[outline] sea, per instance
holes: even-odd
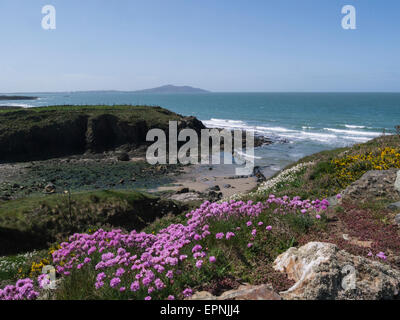
[[[39,98],[38,100],[2,101],[0,105],[14,105],[28,108],[51,105],[119,105],[123,104],[160,106],[185,116],[194,116],[203,121],[206,126],[233,129],[254,130],[256,134],[263,135],[273,140],[273,144],[255,149],[255,162],[271,173],[275,172],[305,156],[321,151],[365,142],[383,134],[395,134],[395,126],[400,125],[400,93],[215,93],[187,94],[144,94],[125,92],[98,92],[31,93]]]

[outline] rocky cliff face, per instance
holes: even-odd
[[[199,131],[205,127],[199,120],[193,117],[183,117],[167,110],[157,107],[124,107],[95,108],[61,107],[53,109],[40,108],[36,110],[20,110],[0,113],[0,161],[13,160],[25,161],[38,158],[46,158],[83,153],[87,151],[94,152],[100,152],[117,148],[123,145],[127,145],[133,149],[146,144],[147,131],[153,128],[168,129],[168,122],[172,120],[178,121],[179,129],[186,128],[191,128]]]

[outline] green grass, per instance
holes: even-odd
[[[62,194],[32,197],[14,200],[0,203],[0,239],[4,245],[0,250],[0,255],[30,249],[46,247],[46,244],[62,240],[69,235],[78,232],[85,232],[90,228],[110,228],[114,227],[129,230],[135,229],[139,230],[147,226],[157,219],[165,215],[176,215],[188,209],[188,206],[169,200],[163,200],[156,196],[135,191],[119,191],[105,190],[73,193],[69,199],[68,194]]]
[[[66,105],[64,106],[54,106],[38,107],[26,109],[6,109],[0,110],[0,132],[5,129],[25,129],[31,126],[36,126],[53,125],[59,122],[63,122],[74,118],[78,115],[86,115],[90,117],[95,117],[104,114],[115,114],[120,120],[135,121],[143,120],[151,124],[163,123],[172,118],[178,121],[182,117],[168,110],[155,106],[142,106],[120,105],[111,106],[107,105],[84,105],[76,106]],[[6,120],[13,120],[13,123],[7,123]]]

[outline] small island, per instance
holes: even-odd
[[[156,94],[179,94],[198,93],[209,93],[209,91],[202,89],[196,88],[189,86],[182,86],[168,85],[164,85],[164,86],[148,89],[143,90],[133,91],[133,93],[137,93]]]

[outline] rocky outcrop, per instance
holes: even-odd
[[[21,129],[12,131],[7,129],[7,123],[0,124],[0,160],[20,160],[24,161],[28,160],[32,157],[40,157],[46,154],[52,155],[84,153],[86,144],[85,135],[87,128],[87,116],[81,115],[74,115],[60,123],[48,122],[39,115],[32,115],[29,120],[35,123],[31,125],[21,125]],[[25,110],[12,112],[13,117],[6,117],[7,113],[1,115],[0,122],[4,120],[10,122],[16,121],[18,117],[17,114],[22,113],[21,116],[25,114]],[[6,127],[1,131],[3,126]],[[44,121],[43,125],[40,121]]]
[[[393,269],[388,265],[362,257],[352,255],[345,251],[341,250],[334,244],[317,242],[311,242],[299,248],[291,248],[284,253],[277,257],[274,263],[274,269],[286,273],[289,279],[296,281],[295,285],[286,291],[279,293],[284,299],[299,300],[314,300],[329,299],[346,300],[395,299],[399,298],[400,282],[400,271]]]
[[[146,136],[149,130],[156,128],[164,130],[168,138],[168,129],[169,121],[178,121],[178,130],[189,128],[198,132],[205,127],[202,122],[194,117],[184,117],[159,107],[134,107],[126,106],[105,108],[93,106],[92,108],[63,106],[58,108],[41,108],[37,110],[22,110],[0,113],[0,160],[24,161],[38,159],[45,159],[76,154],[82,154],[88,151],[97,153],[125,146],[130,150],[151,144],[151,142],[146,142]]]
[[[261,285],[257,286],[249,285],[242,285],[237,289],[224,292],[221,296],[215,296],[210,293],[206,291],[202,291],[194,294],[190,300],[281,300],[281,298],[273,289],[271,285]]]
[[[400,184],[399,171],[398,169],[391,169],[389,170],[379,170],[369,171],[366,173],[359,179],[346,188],[342,195],[344,200],[364,202],[374,199],[375,201],[381,199],[395,200],[400,200],[400,188],[398,185]]]

